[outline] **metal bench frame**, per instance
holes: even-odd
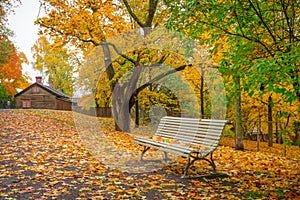
[[[185,158],[188,158],[188,162],[184,169],[182,177],[186,177],[189,168],[195,161],[200,160],[204,160],[208,162],[212,167],[214,172],[216,172],[216,166],[213,159],[213,152],[217,147],[224,128],[227,122],[226,120],[206,119],[184,118],[167,116],[162,118],[156,131],[152,139],[148,139],[150,138],[135,137],[133,141],[138,144],[144,147],[140,159],[142,160],[145,153],[151,148],[157,149],[163,151],[165,155],[164,159],[168,159],[167,154],[168,153],[176,154]],[[157,138],[163,139],[163,141],[157,140]]]

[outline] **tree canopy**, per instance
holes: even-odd
[[[282,94],[288,102],[299,101],[300,99],[299,57],[300,47],[299,23],[300,17],[300,5],[298,1],[290,0],[261,1],[257,0],[240,0],[233,2],[225,0],[216,2],[212,0],[207,0],[199,2],[189,0],[184,1],[169,1],[168,4],[172,11],[173,15],[170,19],[169,25],[174,28],[187,31],[189,35],[197,38],[202,33],[207,32],[211,33],[210,39],[207,43],[212,44],[225,36],[228,47],[223,54],[222,64],[226,69],[225,73],[230,74],[232,72],[228,66],[236,65],[231,70],[238,71],[237,68],[244,68],[239,73],[247,76],[247,79],[243,79],[245,89],[252,95],[254,91],[259,90],[263,93],[270,91]],[[216,51],[221,43],[218,42],[211,48]]]
[[[57,89],[68,95],[72,96],[74,88],[73,88],[75,80],[74,79],[74,74],[78,65],[76,57],[73,53],[66,48],[62,46],[60,41],[58,39],[53,42],[48,41],[46,37],[40,37],[32,48],[33,56],[35,60],[33,63],[33,67],[43,73],[48,79],[48,84],[52,83],[55,89]]]

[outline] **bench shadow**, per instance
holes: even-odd
[[[170,159],[166,161],[163,159],[144,159],[142,160],[134,160],[128,161],[124,163],[126,166],[130,166],[132,172],[133,171],[138,172],[138,171],[143,172],[163,169],[164,167],[173,163],[175,161]]]
[[[223,178],[227,178],[231,177],[227,174],[223,173],[218,173],[219,172],[215,173],[202,175],[189,176],[181,177],[184,179],[190,179],[201,180],[208,179]]]

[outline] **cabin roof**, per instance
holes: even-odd
[[[43,89],[47,91],[55,96],[59,98],[64,98],[71,99],[71,97],[65,94],[60,91],[53,88],[49,86],[47,86],[37,82],[34,83],[20,92],[15,95],[15,97],[19,96],[25,92],[31,89],[32,87],[37,86],[38,86]]]

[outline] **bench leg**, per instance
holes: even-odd
[[[144,149],[141,154],[140,161],[144,160],[143,159],[143,155],[144,155],[146,151],[150,149],[150,147],[145,147],[144,145]]]
[[[213,160],[213,156],[212,158],[213,154],[212,152],[210,155],[210,158],[211,162],[210,162],[213,168],[213,171],[216,172],[216,166]]]
[[[188,157],[188,161],[187,165],[186,165],[182,176],[180,177],[182,178],[186,177],[189,167],[198,159],[195,159],[191,160],[190,154]]]
[[[209,162],[212,167],[214,172],[216,172],[216,166],[214,162],[212,157],[213,153],[210,153],[210,159],[203,157],[204,158],[199,158],[208,162]]]
[[[167,153],[168,152],[164,152],[164,160],[167,161],[169,160]]]
[[[208,162],[209,162],[213,169],[214,173],[216,172],[216,166],[214,162],[212,157],[213,153],[210,153],[210,159],[204,157],[202,158],[195,158],[192,160],[191,161],[191,157],[189,154],[188,161],[188,162],[185,168],[182,176],[180,177],[182,178],[186,177],[189,167],[197,160],[204,160]]]

